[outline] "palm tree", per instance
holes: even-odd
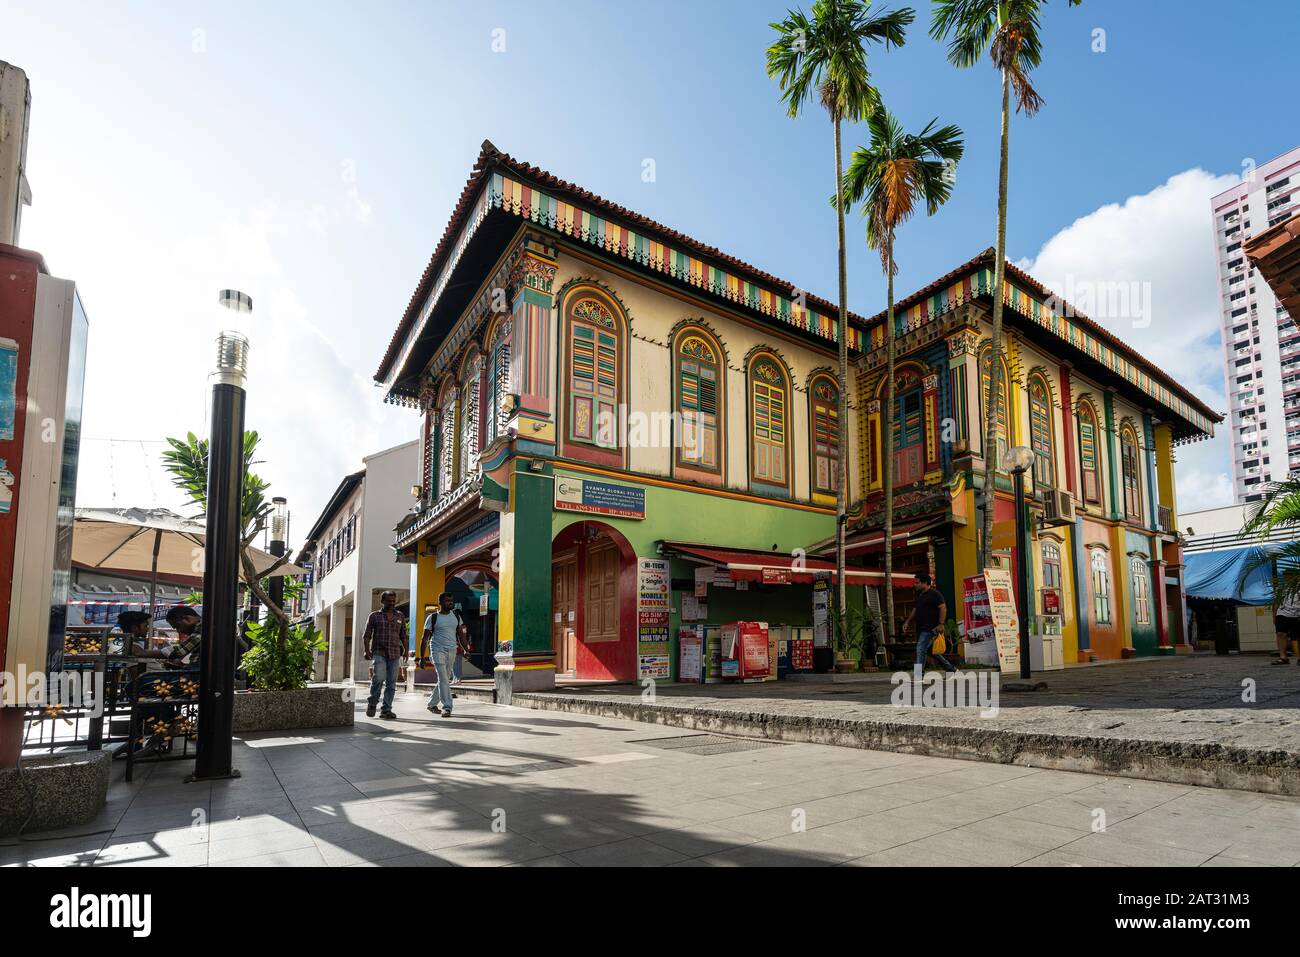
[[[878,250],[887,280],[887,303],[885,327],[886,361],[886,392],[882,476],[884,492],[885,639],[892,639],[894,627],[894,603],[892,576],[894,426],[897,420],[895,406],[895,364],[896,336],[894,312],[895,234],[898,226],[911,217],[920,201],[924,201],[928,215],[933,215],[951,194],[956,164],[963,154],[962,130],[952,124],[935,130],[938,120],[934,119],[918,134],[905,133],[901,123],[882,106],[870,119],[871,145],[855,149],[843,181],[843,200],[849,204],[862,202],[861,211],[866,221],[868,247]]]
[[[857,122],[874,114],[879,104],[879,94],[871,82],[866,53],[867,44],[882,43],[886,49],[905,44],[905,28],[914,21],[915,12],[907,7],[874,15],[870,14],[871,0],[815,0],[811,19],[800,10],[790,11],[784,21],[769,24],[778,35],[766,51],[767,76],[778,81],[789,116],[795,118],[805,104],[815,99],[825,108],[833,124],[838,247],[839,312],[838,319],[838,368],[840,448],[837,490],[836,559],[838,621],[843,622],[846,600],[844,543],[848,486],[847,442],[848,348],[847,278],[844,209],[839,200],[843,175],[841,125],[843,121]]]
[[[1001,417],[1001,359],[1009,148],[1010,94],[1014,89],[1018,111],[1032,117],[1044,103],[1031,83],[1029,73],[1041,63],[1039,17],[1048,0],[935,0],[930,33],[934,39],[948,41],[948,60],[961,69],[977,64],[986,49],[1001,75],[1001,131],[996,250],[989,388],[985,403],[983,498],[984,506],[978,565],[985,568],[989,554],[993,522],[997,422]],[[1080,5],[1081,0],[1066,0],[1070,6]]]
[[[1269,567],[1273,585],[1275,605],[1289,604],[1300,600],[1300,540],[1293,539],[1284,543],[1270,542],[1276,532],[1288,531],[1300,536],[1300,476],[1292,475],[1286,479],[1266,484],[1262,499],[1246,510],[1246,521],[1241,531],[1242,536],[1254,536],[1267,543],[1256,557],[1246,563],[1240,575],[1243,581],[1259,568],[1265,566]]]

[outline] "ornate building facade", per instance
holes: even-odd
[[[996,455],[1015,445],[1032,448],[1035,462],[1026,479],[1030,525],[1029,579],[1033,630],[1059,635],[1064,662],[1172,652],[1186,645],[1182,563],[1174,479],[1174,446],[1211,436],[1220,416],[1121,341],[1010,263],[1007,267]],[[896,413],[894,419],[895,567],[932,572],[960,622],[964,579],[976,575],[984,463],[984,407],[991,371],[991,319],[994,255],[990,249],[896,305]],[[883,549],[881,497],[885,380],[883,313],[870,320],[870,345],[858,363],[863,501],[850,538],[848,553],[869,566],[879,563]],[[1014,545],[1014,508],[1011,475],[996,473],[992,561],[1015,570],[1020,560]]]
[[[858,460],[857,404],[841,421],[834,305],[485,145],[470,180],[376,375],[390,401],[409,407],[422,418],[418,506],[397,530],[397,556],[418,565],[413,617],[459,580],[480,600],[472,630],[501,689],[548,687],[556,677],[629,680],[675,675],[677,638],[703,566],[715,569],[717,580],[702,587],[712,620],[745,619],[745,600],[767,597],[767,618],[800,627],[811,623],[811,576],[801,550],[834,533],[840,457]],[[881,576],[861,570],[850,581],[857,586]],[[860,349],[861,328],[850,325],[850,348]],[[859,498],[855,468],[848,500]]]

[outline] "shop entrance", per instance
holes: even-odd
[[[557,656],[556,666],[557,674],[575,677],[576,659],[577,579],[577,552],[575,548],[555,558],[552,576],[552,644]]]
[[[557,535],[553,543],[551,623],[552,647],[556,655],[557,674],[575,679],[633,681],[636,677],[636,558],[628,542],[619,531],[603,523],[587,521],[568,526]]]

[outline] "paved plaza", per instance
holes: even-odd
[[[237,781],[185,785],[188,761],[148,765],[127,785],[118,762],[104,813],[85,827],[0,842],[0,865],[324,866],[617,865],[665,866],[804,865],[1234,866],[1300,864],[1300,798],[826,745],[739,739],[616,719],[494,705],[460,698],[454,718],[430,716],[422,696],[401,694],[394,723],[358,715],[355,728],[279,736],[258,734],[236,744]]]
[[[847,680],[791,680],[750,684],[659,684],[652,691],[632,685],[558,687],[554,692],[516,695],[513,703],[577,713],[630,718],[669,726],[799,741],[1027,764],[1038,767],[1119,774],[1158,780],[1300,795],[1300,666],[1273,666],[1271,657],[1198,655],[1115,662],[1034,674],[1046,690],[1000,693],[996,714],[971,708],[899,708],[891,705],[891,674],[844,676]],[[487,689],[475,693],[490,699]]]

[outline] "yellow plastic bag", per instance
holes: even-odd
[[[939,655],[944,654],[947,650],[946,640],[944,635],[941,631],[934,638],[930,653],[934,655]]]

